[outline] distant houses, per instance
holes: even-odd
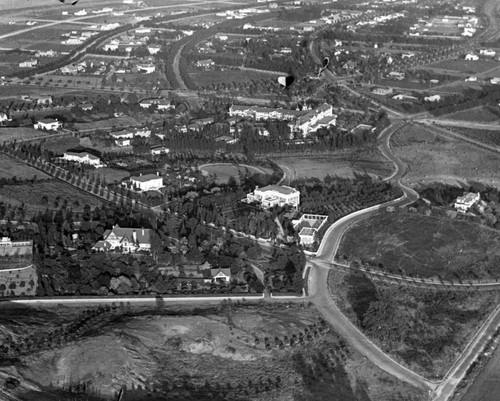
[[[294,110],[253,106],[244,106],[234,105],[230,107],[229,112],[230,117],[239,117],[252,118],[258,121],[262,121],[274,119],[278,119],[290,121],[289,125],[292,131],[306,136],[315,131],[322,128],[336,125],[337,117],[333,112],[333,107],[325,102],[324,104],[313,110]]]
[[[283,206],[287,205],[298,208],[300,204],[300,192],[293,188],[286,186],[271,185],[261,188],[257,188],[251,193],[247,194],[246,200],[248,203],[255,202],[259,203],[263,208],[270,208],[276,206]]]
[[[22,68],[33,68],[37,66],[38,66],[38,59],[30,59],[32,60],[27,60],[19,63],[19,67]]]

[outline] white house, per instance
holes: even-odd
[[[496,51],[489,49],[481,49],[480,52],[480,54],[485,56],[494,57],[496,55]]]
[[[163,182],[163,178],[157,174],[150,174],[142,175],[130,178],[130,182],[141,191],[158,190],[164,187]]]
[[[53,103],[53,99],[51,95],[43,95],[38,98],[37,99],[36,104],[39,105],[49,105]]]
[[[112,138],[116,140],[119,139],[131,139],[134,137],[134,133],[130,131],[126,130],[120,130],[122,131],[112,132],[109,134]]]
[[[106,230],[103,235],[104,239],[96,243],[92,248],[93,250],[100,251],[119,250],[123,253],[128,252],[128,253],[142,251],[150,252],[151,248],[151,240],[152,234],[150,229],[138,228],[122,228],[116,225],[110,230]]]
[[[200,68],[209,69],[215,65],[215,63],[213,60],[209,59],[205,60],[200,60],[196,62],[196,67]]]
[[[156,68],[154,64],[141,64],[137,65],[137,70],[138,72],[142,72],[148,74],[155,72],[155,70]]]
[[[62,123],[57,120],[49,119],[43,119],[34,124],[34,129],[43,130],[58,130],[61,126],[62,128]]]
[[[131,140],[127,138],[119,138],[115,140],[115,144],[120,147],[124,147],[132,145],[131,144]]]
[[[305,245],[310,245],[314,243],[318,238],[318,231],[326,224],[328,216],[323,215],[303,214],[300,219],[291,221],[295,230],[299,231],[299,236],[300,244]]]
[[[19,63],[19,67],[24,68],[33,68],[37,66],[38,64],[38,59],[31,59],[33,60],[29,60]]]
[[[231,279],[231,275],[230,268],[210,268],[212,269],[207,269],[203,270],[204,280],[204,282],[209,283],[229,283]]]
[[[325,102],[324,104],[313,110],[308,111],[305,115],[299,117],[295,125],[294,129],[302,133],[303,136],[307,136],[309,133],[314,132],[320,128],[336,125],[336,120],[337,116],[333,112],[333,107]]]
[[[298,208],[300,201],[300,192],[293,188],[286,186],[270,185],[262,188],[256,188],[253,193],[247,194],[246,202],[258,202],[265,208],[288,205]]]
[[[0,112],[0,125],[3,125],[5,122],[10,121],[10,120],[7,115],[6,113],[2,112]]]
[[[498,77],[493,77],[495,78],[491,78],[490,81],[491,84],[496,84],[494,85],[500,84],[500,78]]]
[[[465,213],[470,208],[475,204],[480,201],[480,194],[478,193],[473,193],[469,192],[469,193],[462,195],[464,196],[457,197],[454,206],[457,211]]]
[[[101,163],[101,162],[100,158],[94,155],[90,154],[86,152],[79,153],[71,152],[65,152],[62,158],[60,159],[77,162],[81,164],[88,164],[93,166],[97,168],[105,166]]]
[[[384,96],[388,95],[393,93],[393,89],[389,87],[385,88],[379,87],[378,88],[374,88],[372,91],[372,93],[377,95]]]
[[[156,55],[161,50],[161,46],[157,46],[151,45],[147,47],[148,50],[151,55]]]
[[[441,100],[441,96],[438,94],[434,95],[432,95],[430,96],[424,97],[424,101],[429,102],[436,102]]]
[[[477,61],[479,60],[479,56],[475,54],[468,54],[465,56],[465,60],[468,61]]]
[[[467,82],[475,82],[477,81],[477,77],[475,76],[471,76],[467,78],[464,80]]]
[[[157,146],[151,148],[151,154],[153,155],[168,154],[170,151],[170,149],[163,146]]]

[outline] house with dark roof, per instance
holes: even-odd
[[[96,243],[92,248],[93,250],[100,251],[120,251],[123,253],[133,253],[141,251],[150,252],[151,250],[151,243],[152,231],[151,229],[137,228],[123,228],[116,225],[110,230],[106,230],[103,235],[104,239]]]

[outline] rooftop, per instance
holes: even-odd
[[[256,191],[265,192],[275,191],[284,195],[290,195],[299,192],[295,189],[287,186],[269,185],[268,186],[260,188],[256,188]]]
[[[130,180],[140,182],[145,182],[153,180],[160,179],[162,180],[162,177],[155,174],[146,174],[146,175],[131,177],[130,176]]]

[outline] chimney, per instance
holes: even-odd
[[[157,174],[158,177],[160,175],[158,170],[156,174]]]
[[[140,173],[140,176],[142,176],[142,173]]]
[[[133,230],[133,234],[132,235],[134,244],[136,241],[137,243],[137,235],[136,230]]]
[[[145,230],[143,228],[142,230],[142,236],[146,235],[145,234]]]

